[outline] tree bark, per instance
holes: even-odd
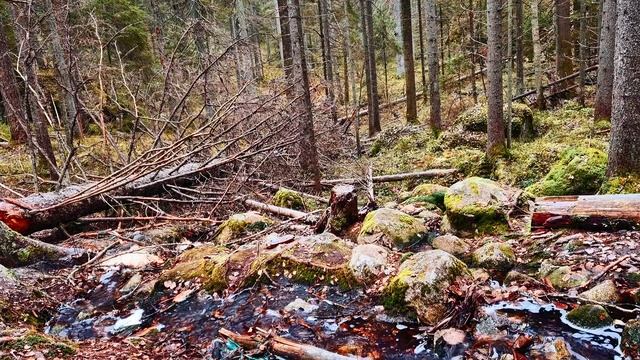
[[[598,64],[597,85],[594,108],[594,117],[595,121],[603,119],[610,120],[611,116],[613,83],[614,79],[615,28],[616,28],[616,0],[603,0],[602,13],[602,22],[600,36],[598,55]]]
[[[81,254],[80,250],[67,248],[46,243],[26,237],[16,232],[10,228],[4,223],[0,222],[0,265],[14,267],[30,265],[40,261],[54,261],[68,256]]]
[[[513,87],[513,36],[512,38],[513,30],[513,7],[512,0],[506,0],[508,9],[507,14],[508,23],[507,28],[507,94],[507,110],[506,133],[506,142],[507,148],[511,148],[512,142],[512,109]]]
[[[438,35],[438,18],[436,4],[436,0],[425,0],[426,9],[427,43],[428,62],[429,74],[429,88],[430,110],[430,125],[431,129],[434,133],[438,133],[442,130],[441,119],[441,102],[440,91],[439,68],[439,61],[441,49],[439,48]],[[422,95],[426,97],[427,93]]]
[[[475,105],[478,101],[478,93],[476,84],[475,69],[477,49],[475,35],[475,27],[474,14],[475,10],[473,0],[469,0],[469,41],[470,63],[471,63],[469,76],[472,88],[472,94]]]
[[[585,106],[585,101],[586,93],[585,95],[586,77],[587,55],[587,0],[579,0],[579,42],[578,46],[579,72],[580,72],[579,79],[580,94],[579,95],[579,102],[581,106]]]
[[[615,53],[615,64],[613,88],[613,99],[611,137],[609,151],[608,174],[612,176],[619,176],[627,174],[640,174],[640,147],[638,143],[640,136],[640,30],[640,7],[635,0],[619,0],[617,6],[617,13]]]
[[[556,51],[556,70],[558,77],[563,78],[573,73],[573,68],[572,53],[573,47],[571,29],[571,0],[554,0],[555,8]],[[571,86],[573,82],[571,81],[566,83],[565,87]]]
[[[411,0],[400,0],[401,7],[403,48],[405,67],[405,93],[407,97],[406,108],[406,119],[408,123],[412,123],[416,122],[417,118],[415,76],[413,49],[412,22],[411,17]]]
[[[531,14],[532,32],[533,54],[535,77],[535,83],[537,95],[536,100],[537,106],[539,110],[543,110],[545,108],[545,104],[542,80],[543,82],[542,65],[542,49],[540,40],[539,25],[539,0],[531,0]]]
[[[310,175],[318,187],[320,183],[320,173],[313,121],[312,103],[310,94],[304,40],[303,24],[299,0],[292,0],[290,4],[291,28],[294,85],[296,93],[296,97],[298,98],[296,107],[300,114],[298,121],[298,128],[300,136],[299,145],[299,162],[302,169],[305,173]]]
[[[377,74],[375,56],[375,50],[373,40],[372,0],[360,0],[362,29],[363,35],[363,43],[365,54],[365,67],[368,95],[368,114],[369,118],[368,127],[370,137],[381,131],[379,111],[379,98],[377,88]]]
[[[425,104],[429,101],[426,95],[428,92],[428,83],[426,79],[425,54],[424,32],[423,19],[423,10],[422,0],[417,0],[418,25],[420,48],[420,59],[421,71],[422,89],[424,95],[423,100]]]
[[[525,88],[524,79],[524,46],[523,23],[523,0],[514,0],[513,4],[515,12],[515,24],[514,29],[516,61],[516,92],[519,94],[523,92]]]
[[[287,79],[291,79],[292,59],[291,49],[290,26],[289,13],[288,0],[275,0],[277,1],[280,32],[280,42],[282,53],[283,70]]]
[[[335,101],[335,88],[333,64],[331,40],[332,38],[331,23],[330,18],[332,15],[328,0],[319,0],[319,7],[320,13],[319,15],[322,33],[323,43],[323,55],[326,73],[325,74],[327,97],[329,102],[331,118],[335,123],[337,120],[337,111]]]
[[[505,131],[503,117],[502,50],[502,0],[487,0],[487,21],[488,55],[487,65],[488,71],[488,126],[487,130],[488,136],[486,154],[489,159],[493,159],[504,154],[505,150]]]
[[[24,112],[23,105],[20,100],[20,94],[13,68],[14,67],[10,57],[10,53],[7,41],[8,39],[4,25],[0,25],[0,85],[0,94],[2,98],[4,111],[9,126],[11,138],[10,141],[14,144],[22,144],[27,142],[27,134],[26,130],[27,122],[26,113]]]
[[[402,47],[403,40],[402,39],[402,27],[401,22],[402,22],[400,1],[393,1],[393,5],[394,25],[395,25],[394,32],[395,37],[396,41],[396,46],[400,48],[396,55],[396,76],[399,78],[405,75],[405,70],[404,57]]]

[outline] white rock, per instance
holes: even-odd
[[[363,281],[382,274],[388,264],[388,250],[381,246],[373,244],[366,244],[362,245],[358,245],[353,249],[351,258],[349,263],[349,267],[355,277],[359,280]]]
[[[117,266],[129,268],[135,268],[137,269],[144,268],[150,265],[161,264],[164,262],[159,256],[142,251],[137,251],[135,252],[122,254],[106,260],[100,263],[99,262],[100,266],[109,267]]]

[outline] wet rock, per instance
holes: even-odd
[[[224,222],[220,226],[217,230],[215,236],[215,241],[219,244],[225,244],[231,240],[253,233],[258,232],[263,230],[272,224],[272,220],[269,219],[256,212],[250,211],[249,212],[236,214],[231,216]]]
[[[492,270],[505,271],[513,267],[516,260],[514,252],[511,246],[505,243],[489,242],[474,251],[472,257],[473,263],[481,267]]]
[[[526,190],[536,196],[554,196],[580,194],[593,194],[597,192],[606,178],[607,156],[604,152],[598,149],[590,148],[573,148],[566,151],[562,156],[560,160],[553,165],[545,177],[536,183],[528,187]]]
[[[593,301],[601,302],[614,303],[619,300],[619,296],[617,288],[615,284],[612,280],[605,280],[605,281],[582,293],[578,296]]]
[[[446,209],[446,227],[458,235],[489,234],[499,234],[508,231],[507,213],[511,202],[510,192],[502,188],[495,181],[477,177],[471,177],[452,185],[446,193],[444,201]]]
[[[388,265],[388,257],[389,253],[387,249],[381,246],[373,244],[357,245],[353,250],[349,264],[349,267],[355,277],[360,281],[364,281],[372,279],[384,273],[385,270]]]
[[[362,244],[369,243],[378,243],[393,248],[401,249],[405,247],[418,242],[424,238],[427,228],[421,220],[397,210],[385,208],[381,208],[368,213],[365,218],[357,241]]]
[[[465,240],[461,239],[454,235],[450,234],[446,234],[437,237],[432,240],[432,245],[435,249],[439,249],[458,257],[463,257],[467,255],[471,250],[471,245]]]
[[[409,311],[413,311],[422,322],[433,325],[441,320],[446,312],[446,289],[459,277],[471,278],[469,271],[464,263],[452,255],[440,250],[431,250],[413,254],[402,263],[397,274],[384,289],[383,298],[383,304],[386,310],[393,314],[405,314]]]
[[[584,304],[586,305],[581,305],[571,311],[567,315],[567,320],[576,325],[583,328],[598,328],[608,326],[612,324],[613,320],[604,308],[600,305]]]
[[[295,300],[288,304],[284,307],[284,311],[289,312],[295,312],[310,313],[318,309],[319,307],[318,305],[310,304],[310,303],[299,298],[296,298]]]
[[[628,321],[625,326],[622,335],[621,346],[625,353],[629,355],[634,359],[640,359],[640,319],[634,319]]]
[[[547,279],[554,288],[564,290],[576,287],[581,285],[588,280],[588,276],[582,272],[575,272],[568,266],[557,266],[548,261],[543,261],[539,270],[539,277],[542,279]]]
[[[355,281],[349,266],[355,244],[339,238],[331,233],[323,233],[316,235],[303,237],[297,240],[288,248],[268,263],[266,268],[270,275],[280,275],[285,276],[295,281],[306,284],[323,283],[337,285],[344,290],[354,287]]]
[[[298,193],[284,188],[280,188],[272,198],[272,203],[276,206],[288,208],[298,210],[303,210],[305,207],[304,198]]]
[[[416,187],[409,193],[407,198],[404,199],[403,204],[419,204],[423,207],[428,208],[427,204],[443,209],[444,207],[444,197],[448,188],[437,184],[424,183],[426,184],[421,184]]]
[[[138,289],[142,281],[142,275],[139,273],[134,273],[120,290],[121,295],[122,294],[127,294]]]
[[[118,266],[128,268],[142,269],[153,265],[161,265],[164,261],[159,256],[149,253],[143,250],[137,251],[114,256],[103,261],[98,264],[101,266],[107,267]]]
[[[533,344],[531,351],[531,358],[539,359],[554,360],[571,360],[574,358],[571,353],[567,344],[562,338],[543,338],[543,342],[540,344]]]

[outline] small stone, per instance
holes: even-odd
[[[513,267],[516,260],[514,252],[511,246],[505,243],[489,242],[474,251],[472,257],[474,264],[484,268],[492,270],[505,271]]]
[[[455,256],[459,257],[463,257],[468,254],[471,250],[471,245],[466,241],[454,235],[450,234],[446,234],[437,237],[433,239],[432,244],[433,247],[447,252]]]
[[[581,297],[593,301],[601,302],[614,303],[618,301],[619,299],[618,291],[615,284],[612,280],[607,280],[578,295]]]
[[[289,312],[295,312],[310,313],[316,310],[320,306],[312,304],[311,304],[299,298],[296,298],[295,300],[285,306],[284,311]]]
[[[378,276],[383,273],[388,264],[388,250],[381,246],[373,244],[357,245],[353,250],[349,264],[349,267],[356,278],[361,281],[365,281]]]
[[[587,304],[585,305],[581,305],[571,311],[567,315],[567,319],[572,323],[580,327],[590,329],[604,327],[611,325],[614,321],[602,306],[598,305]]]
[[[130,293],[135,290],[140,286],[142,279],[142,275],[139,273],[134,273],[120,290],[121,295],[122,294],[126,294]]]

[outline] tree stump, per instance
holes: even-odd
[[[353,224],[358,221],[358,214],[357,195],[354,185],[337,185],[332,188],[330,199],[330,206],[322,217],[316,228],[317,232],[327,231],[337,235],[341,234]]]

